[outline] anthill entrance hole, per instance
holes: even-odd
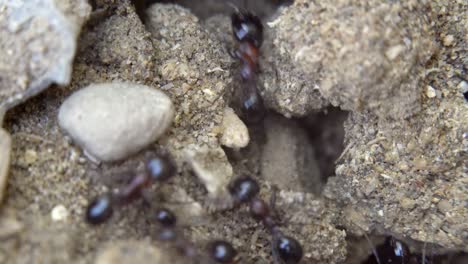
[[[319,165],[321,180],[322,183],[326,183],[329,176],[333,176],[335,172],[335,162],[344,149],[344,122],[347,118],[349,112],[341,110],[335,107],[329,107],[321,112],[311,114],[305,118],[301,119],[301,123],[308,133],[315,151],[315,156]]]
[[[155,3],[171,3],[180,5],[189,9],[197,16],[202,19],[204,19],[217,14],[230,14],[233,10],[233,6],[250,11],[261,17],[266,17],[273,14],[279,6],[291,4],[294,0],[259,0],[255,1],[243,0],[199,0],[195,1],[191,0],[133,0],[134,4],[138,2],[140,7],[147,7]]]

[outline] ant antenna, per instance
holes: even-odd
[[[373,254],[376,259],[377,263],[380,264],[381,264],[380,259],[377,252],[375,247],[370,239],[365,232],[365,230],[363,233],[368,243],[371,248]]]
[[[273,261],[274,259],[274,264],[280,264],[280,259],[278,251],[276,247],[275,246],[276,235],[274,233],[271,238],[272,253]]]
[[[231,1],[227,1],[226,4],[233,9],[235,9],[233,10],[237,13],[240,13],[240,10],[238,6],[236,5]]]
[[[426,248],[427,242],[425,241],[423,245],[422,257],[421,262],[423,264],[425,264],[425,260]]]
[[[247,0],[243,0],[242,3],[243,8],[246,9],[247,9],[248,5],[248,1]]]

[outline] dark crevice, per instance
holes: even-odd
[[[199,0],[195,1],[191,0],[133,0],[136,1],[144,1],[146,6],[156,3],[171,3],[180,5],[189,9],[198,17],[202,20],[217,14],[225,14],[227,15],[233,12],[233,6],[242,9],[248,10],[261,17],[266,17],[273,14],[279,6],[292,4],[293,0],[260,0],[256,1],[240,0]]]
[[[370,250],[367,258],[364,254],[365,258],[360,261],[352,259],[353,255],[350,255],[351,259],[349,259],[349,263],[372,264],[398,263],[419,264],[435,264],[466,263],[468,254],[461,252],[450,252],[443,254],[436,254],[434,251],[434,245],[424,244],[416,241],[412,241],[413,243],[421,244],[425,247],[416,251],[413,244],[406,244],[411,241],[399,240],[392,236],[388,236],[384,238],[380,237],[376,237],[373,241],[380,241],[375,246],[375,256]]]
[[[144,23],[145,19],[146,20],[145,16],[145,12],[148,5],[148,3],[147,5],[148,0],[131,0],[133,5],[134,5],[136,12],[142,22]]]
[[[335,162],[341,154],[344,149],[344,122],[347,118],[349,112],[341,110],[335,107],[329,107],[321,112],[311,114],[300,121],[303,126],[308,132],[311,141],[315,151],[315,156],[319,165],[321,176],[321,181],[326,184],[328,177],[335,175]]]

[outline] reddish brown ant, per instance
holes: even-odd
[[[146,170],[142,173],[136,174],[127,185],[113,193],[106,193],[94,199],[89,205],[86,211],[86,219],[89,223],[94,225],[103,223],[112,216],[114,207],[117,205],[124,205],[140,197],[144,188],[145,189],[155,182],[164,182],[176,174],[176,167],[172,158],[166,155],[159,155],[149,159],[146,163]]]
[[[144,173],[140,173],[135,175],[128,184],[114,193],[107,193],[100,196],[93,200],[89,205],[86,211],[86,219],[88,223],[95,225],[100,224],[108,220],[112,215],[115,206],[126,204],[140,197],[143,190],[155,182],[164,182],[171,178],[175,174],[177,170],[173,161],[168,155],[160,155],[149,159],[146,163],[146,169]],[[170,210],[163,208],[156,210],[155,219],[162,226],[157,235],[158,239],[164,241],[171,241],[177,250],[185,256],[190,258],[194,258],[200,262],[196,263],[222,263],[235,264],[237,252],[230,243],[222,240],[218,240],[211,242],[208,248],[209,254],[209,258],[202,255],[198,254],[194,245],[180,236],[175,229],[176,217]]]
[[[209,243],[207,250],[208,257],[198,253],[194,245],[182,237],[175,229],[176,219],[175,215],[169,210],[164,208],[156,209],[156,219],[163,229],[159,230],[157,237],[161,241],[171,242],[178,252],[185,256],[196,260],[196,263],[205,263],[203,264],[218,263],[233,264],[237,263],[237,253],[231,244],[223,240],[215,240]]]
[[[269,205],[263,200],[257,197],[259,190],[258,182],[249,177],[242,177],[234,181],[230,188],[231,195],[238,204],[243,203],[249,203],[250,211],[253,218],[262,222],[267,229],[271,232],[273,238],[272,243],[273,250],[272,250],[274,259],[277,264],[280,258],[284,263],[289,264],[299,263],[303,255],[303,250],[301,244],[294,238],[284,235],[279,229],[277,223],[272,215],[274,209],[273,207],[275,203],[275,193],[274,191]]]
[[[241,117],[248,123],[258,123],[263,119],[265,112],[262,98],[257,87],[257,75],[259,72],[259,63],[260,47],[263,41],[263,25],[258,17],[248,12],[241,12],[237,9],[231,16],[232,28],[234,37],[238,43],[237,48],[233,53],[233,56],[241,61],[240,74],[242,81],[242,90],[237,92],[240,99],[240,103]]]

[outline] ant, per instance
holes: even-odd
[[[155,182],[164,182],[170,179],[177,171],[175,164],[169,156],[165,155],[161,155],[149,159],[146,163],[146,169],[144,173],[136,174],[128,184],[116,192],[104,194],[94,199],[88,206],[86,213],[86,221],[94,226],[105,222],[111,217],[115,206],[127,204],[141,196],[143,190]],[[170,210],[163,208],[156,210],[155,217],[156,221],[163,227],[158,234],[158,239],[164,241],[172,241],[177,249],[187,257],[200,257],[197,253],[195,247],[190,243],[177,235],[174,227],[176,223],[176,217]],[[211,261],[205,261],[201,263],[220,263],[235,264],[237,252],[230,243],[222,240],[217,240],[210,243],[209,250]]]
[[[176,222],[176,216],[169,210],[165,208],[160,208],[156,210],[155,218],[162,228],[158,233],[158,239],[161,241],[171,242],[178,251],[185,256],[199,261],[196,263],[217,263],[234,264],[238,263],[236,258],[237,252],[231,244],[223,240],[215,240],[209,243],[207,250],[209,255],[208,259],[197,252],[193,244],[186,240],[177,233],[175,228]]]
[[[86,213],[86,218],[87,222],[93,225],[98,225],[108,220],[112,216],[114,207],[117,205],[124,205],[140,197],[142,194],[143,189],[148,187],[155,182],[164,182],[171,178],[177,171],[174,161],[167,155],[159,155],[147,160],[145,167],[145,172],[136,174],[128,184],[116,192],[114,193],[106,193],[94,199],[88,206]]]
[[[254,124],[263,120],[265,113],[263,101],[257,87],[257,75],[260,71],[259,66],[259,56],[260,50],[263,40],[263,26],[259,18],[251,13],[247,12],[241,12],[235,7],[235,11],[231,17],[232,28],[234,37],[237,42],[237,48],[231,55],[235,58],[239,59],[241,63],[240,74],[243,83],[243,87],[239,92],[241,116],[247,123]]]
[[[374,248],[373,249],[373,254],[368,257],[362,264],[377,264],[392,263],[399,264],[397,263],[405,264],[403,263],[412,264],[418,264],[439,263],[440,260],[431,261],[425,254],[425,243],[422,254],[416,254],[410,251],[409,247],[403,241],[396,238],[392,236],[388,236],[385,240],[384,243]]]
[[[262,222],[272,235],[273,239],[272,238],[273,256],[277,264],[279,258],[286,264],[292,264],[299,263],[303,255],[303,250],[301,244],[294,238],[285,235],[279,230],[278,225],[271,213],[274,211],[274,207],[276,197],[274,191],[269,205],[260,198],[256,197],[258,194],[260,189],[258,183],[253,179],[249,177],[242,177],[235,180],[231,186],[230,189],[231,194],[238,205],[242,203],[249,203],[249,209],[252,216],[255,219]]]

